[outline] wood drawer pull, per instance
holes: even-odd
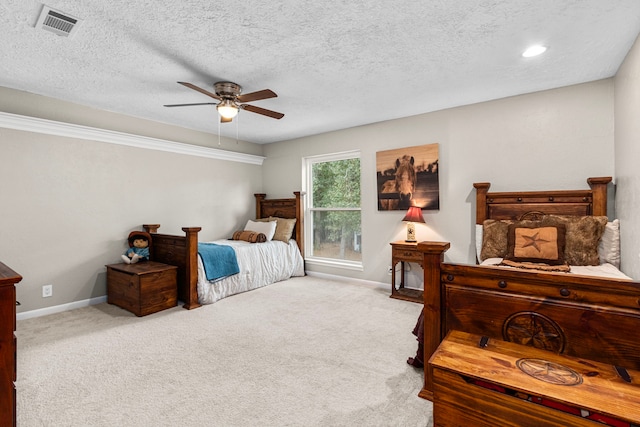
[[[501,279],[498,283],[498,286],[501,288],[506,288],[507,286],[507,285],[506,281],[502,280]]]
[[[570,295],[570,291],[568,289],[564,288],[563,287],[560,291],[560,294],[565,297]]]
[[[452,282],[454,280],[454,276],[450,274],[446,276],[447,280],[447,281]]]

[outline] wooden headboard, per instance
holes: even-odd
[[[474,183],[473,185],[476,189],[476,224],[482,225],[486,219],[510,219],[517,220],[524,214],[535,212],[547,214],[587,216],[585,215],[607,216],[607,184],[613,179],[610,177],[587,178],[591,190],[542,191],[520,192],[488,192],[491,183]]]
[[[271,216],[283,218],[296,219],[296,224],[292,235],[295,239],[303,258],[304,258],[304,215],[302,201],[303,193],[296,190],[294,198],[278,199],[266,199],[266,194],[259,193],[254,195],[256,199],[256,219],[267,218]]]

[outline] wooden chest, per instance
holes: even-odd
[[[634,426],[640,424],[640,371],[627,370],[629,383],[623,379],[625,372],[619,373],[614,366],[573,357],[561,356],[548,351],[494,339],[489,339],[485,347],[480,346],[481,336],[452,330],[428,361],[433,371],[434,403],[434,426],[510,426],[537,427],[552,426],[556,427],[575,426]]]
[[[149,261],[132,264],[117,264],[107,265],[107,289],[108,303],[116,305],[129,311],[138,316],[143,316],[176,306],[177,302],[177,267],[155,262]]]

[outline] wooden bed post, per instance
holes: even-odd
[[[149,234],[157,233],[158,228],[160,228],[160,224],[144,224],[143,227],[144,228],[146,232],[151,233]]]
[[[262,201],[266,198],[266,194],[262,193],[255,193],[254,195],[256,199],[256,214],[255,218],[258,219],[262,218]]]
[[[486,220],[488,212],[487,211],[486,196],[490,187],[491,183],[474,183],[473,185],[476,189],[476,224],[483,224],[484,220]]]
[[[186,256],[185,279],[186,288],[185,291],[185,299],[183,308],[188,309],[192,309],[202,306],[198,301],[197,286],[197,274],[198,238],[198,233],[201,229],[201,227],[184,227],[181,229],[185,232],[186,238]]]
[[[143,224],[143,229],[144,227],[145,231],[151,235],[157,233],[158,228],[160,228],[160,224]],[[149,250],[150,248],[150,259],[154,260],[153,259],[154,255],[153,241],[153,237],[152,235],[152,240]]]
[[[593,192],[593,210],[592,215],[597,216],[607,216],[607,184],[612,181],[612,177],[594,177],[586,179],[589,185]]]
[[[450,247],[450,242],[419,242],[417,248],[423,255],[424,286],[423,295],[424,304],[423,311],[424,334],[423,339],[425,360],[424,361],[424,382],[423,389],[419,392],[419,396],[426,399],[432,400],[433,396],[433,378],[432,371],[427,363],[429,358],[436,350],[443,336],[441,316],[445,307],[440,306],[444,299],[441,294],[441,264],[444,260],[444,254]]]

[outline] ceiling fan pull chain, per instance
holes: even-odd
[[[238,146],[239,142],[239,119],[240,115],[239,114],[236,118],[236,143]]]
[[[218,145],[221,146],[221,121],[219,120],[217,120],[218,124]]]

